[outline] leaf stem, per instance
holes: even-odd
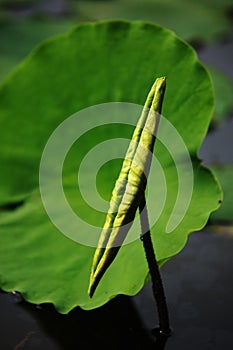
[[[152,283],[152,287],[153,293],[157,307],[159,320],[159,333],[168,337],[171,335],[171,332],[169,320],[167,304],[162,281],[158,265],[156,259],[151,238],[147,208],[145,194],[144,194],[139,206],[141,226],[142,231],[141,238],[143,245],[151,277]]]

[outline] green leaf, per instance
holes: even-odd
[[[58,20],[51,19],[47,20],[26,19],[18,21],[6,21],[0,22],[0,48],[1,46],[0,55],[0,80],[3,80],[11,70],[17,64],[37,45],[42,41],[51,36],[63,33],[63,32],[72,28],[79,18],[77,18],[76,21],[62,19]]]
[[[225,221],[232,221],[233,215],[233,189],[232,185],[233,171],[233,164],[228,164],[230,165],[223,165],[219,166],[215,165],[211,165],[211,168],[214,172],[218,178],[221,184],[223,192],[223,202],[219,210],[213,213],[212,212],[211,218],[212,220]]]
[[[215,68],[211,66],[207,65],[207,67],[211,75],[213,82],[215,94],[215,108],[213,116],[212,123],[216,126],[229,116],[230,112],[233,111],[233,102],[232,98],[233,94],[233,84],[232,80],[223,73]]]
[[[142,105],[155,77],[167,76],[167,89],[163,107],[163,114],[183,139],[192,159],[194,186],[190,204],[183,219],[172,233],[166,233],[166,227],[175,204],[178,191],[178,180],[177,165],[162,142],[156,142],[155,153],[163,171],[167,186],[167,195],[161,215],[151,229],[153,242],[159,264],[178,253],[185,245],[189,233],[203,227],[212,211],[217,209],[221,194],[218,184],[210,171],[202,166],[196,155],[209,126],[213,109],[213,92],[209,77],[192,48],[169,31],[158,26],[142,22],[113,21],[81,24],[68,33],[47,41],[40,46],[18,66],[0,87],[1,170],[0,175],[0,197],[2,208],[0,215],[0,286],[5,290],[19,290],[27,300],[35,303],[52,302],[60,312],[65,313],[78,305],[85,309],[97,308],[119,293],[134,295],[143,287],[148,273],[148,269],[140,239],[135,240],[122,247],[113,263],[103,278],[94,297],[90,299],[87,293],[92,260],[95,249],[73,241],[63,235],[51,222],[44,208],[38,191],[39,185],[38,180],[39,166],[43,150],[49,137],[58,126],[71,115],[84,108],[108,102],[121,101]],[[102,117],[97,115],[93,120],[101,126],[94,128],[87,118],[82,118],[77,130],[69,130],[75,135],[89,122],[92,129],[80,136],[66,157],[63,169],[63,185],[66,198],[76,215],[82,217],[84,224],[75,230],[85,237],[90,237],[90,225],[102,226],[106,215],[85,202],[77,185],[77,172],[84,157],[95,145],[110,139],[119,138],[131,139],[132,127],[125,122],[113,123],[113,116],[109,112],[109,125],[101,125]],[[98,190],[104,197],[109,199],[113,185],[121,166],[121,161],[113,161],[101,167],[97,178]],[[157,183],[159,174],[151,169],[150,178],[157,182],[147,189],[153,200],[149,215],[152,220],[157,214],[157,206],[162,199],[162,182]],[[95,171],[95,164],[91,164],[85,175],[83,187],[91,200],[93,196],[92,175]],[[48,169],[48,175],[53,183],[53,175],[56,170],[56,158],[61,153],[57,152]],[[165,135],[164,140],[176,151],[176,145],[170,135]],[[76,225],[60,213],[56,214],[68,226]],[[13,212],[7,212],[8,205],[21,202]],[[115,148],[105,147],[111,155]],[[59,201],[54,201],[55,212],[59,205]],[[55,190],[51,184],[47,192]],[[134,227],[136,238],[139,231]],[[140,117],[136,112],[135,121]]]
[[[213,41],[226,34],[231,32],[232,26],[230,19],[227,16],[227,10],[233,5],[231,0],[180,0],[119,0],[110,2],[101,1],[96,3],[95,1],[81,2],[78,3],[78,9],[87,14],[91,17],[96,20],[117,19],[138,20],[138,19],[157,23],[174,31],[183,38],[187,40]]]

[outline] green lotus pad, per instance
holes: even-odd
[[[192,160],[194,185],[190,204],[185,215],[177,227],[168,234],[165,229],[178,193],[177,168],[165,145],[157,141],[154,152],[163,170],[167,186],[167,197],[160,216],[151,229],[152,237],[159,265],[176,254],[184,247],[189,233],[201,229],[206,223],[211,212],[218,208],[221,195],[219,186],[211,172],[202,166],[196,155],[208,128],[213,110],[213,89],[207,72],[199,62],[193,49],[171,32],[159,26],[143,22],[109,21],[110,22],[83,23],[67,33],[48,40],[35,49],[12,73],[4,82],[0,89],[1,170],[0,175],[0,287],[7,291],[16,290],[22,293],[26,300],[35,303],[52,302],[60,313],[66,313],[78,305],[84,309],[91,309],[100,306],[118,294],[134,295],[142,288],[148,276],[148,269],[141,242],[139,238],[121,248],[115,260],[103,278],[93,298],[89,298],[87,293],[92,260],[95,248],[74,241],[63,235],[51,222],[43,206],[39,190],[39,167],[42,153],[49,137],[58,126],[71,115],[85,108],[103,103],[119,101],[143,105],[149,90],[156,77],[167,76],[167,87],[163,107],[163,114],[183,138]],[[77,228],[77,233],[89,238],[90,224],[102,227],[106,214],[86,204],[77,186],[77,170],[86,153],[101,142],[117,138],[131,139],[133,129],[127,122],[113,125],[109,115],[109,125],[102,125],[98,113],[95,119],[99,126],[85,133],[74,143],[64,162],[63,179],[64,191],[68,202],[76,215],[81,217],[87,223]],[[109,199],[122,163],[116,159],[102,166],[97,175],[97,188],[102,197]],[[150,222],[156,214],[157,203],[161,201],[160,194],[161,184],[155,181],[155,186],[149,187],[147,195],[152,197],[152,205],[148,201]],[[91,174],[95,172],[95,164],[91,164],[84,179],[83,188],[90,199],[93,195]],[[52,159],[47,171],[52,180],[56,165]],[[88,118],[82,118],[77,129],[79,133]],[[152,166],[149,179],[156,179],[157,175]],[[56,214],[66,223],[66,218],[60,212]],[[55,214],[59,202],[54,202]],[[67,226],[73,225],[67,217]],[[108,147],[110,154],[115,150]]]
[[[219,221],[232,222],[233,218],[233,189],[232,185],[233,169],[233,165],[231,164],[221,165],[217,165],[211,164],[211,168],[215,173],[218,177],[220,181],[222,187],[224,200],[219,210],[215,212],[211,215],[211,219]]]
[[[9,20],[0,22],[0,48],[1,46],[0,55],[0,81],[2,81],[16,65],[37,45],[42,41],[54,35],[60,34],[72,28],[78,21],[83,19],[76,15],[76,20],[59,19],[55,20],[50,18],[41,20],[34,18],[21,19],[18,21]]]
[[[215,126],[219,125],[222,122],[230,116],[230,114],[233,110],[233,102],[232,98],[233,92],[233,83],[232,79],[231,79],[223,73],[215,68],[211,66],[207,65],[209,72],[211,75],[213,82],[215,93],[215,108],[213,117],[211,122]]]

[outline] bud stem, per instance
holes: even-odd
[[[155,253],[153,247],[149,225],[148,215],[145,196],[144,194],[139,206],[141,225],[142,232],[141,239],[142,240],[145,253],[151,277],[152,283],[152,288],[155,301],[157,306],[159,322],[159,333],[163,335],[170,336],[171,332],[169,321],[168,310],[162,281],[158,265],[156,260]]]

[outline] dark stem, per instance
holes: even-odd
[[[149,223],[146,202],[145,195],[144,195],[139,206],[141,226],[142,231],[141,238],[145,252],[146,257],[151,277],[152,283],[152,288],[157,307],[159,320],[159,333],[167,336],[171,336],[171,328],[170,330],[168,311],[165,294],[159,269],[156,259],[151,238]]]

